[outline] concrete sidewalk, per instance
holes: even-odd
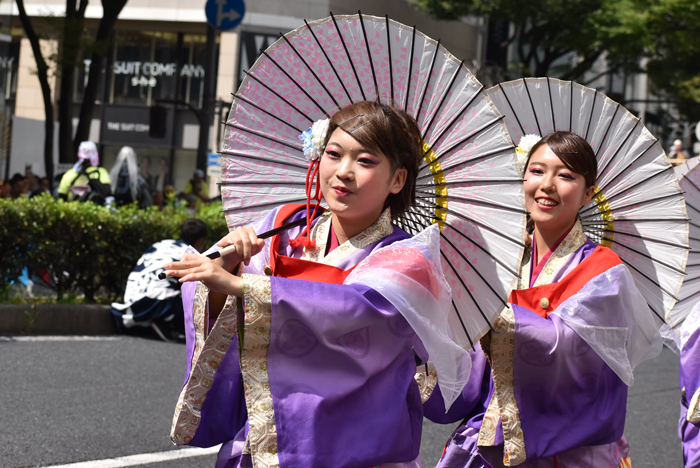
[[[108,305],[86,304],[12,304],[0,303],[0,335],[17,335],[21,334],[42,335],[59,335],[63,334],[80,335],[108,335],[117,333],[117,329]]]

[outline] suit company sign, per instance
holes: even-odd
[[[158,82],[157,78],[162,76],[173,77],[177,72],[177,63],[171,63],[149,62],[131,61],[115,61],[113,69],[115,75],[133,75],[130,81],[132,86],[143,86],[156,87]],[[188,64],[184,64],[179,72],[181,77],[198,78],[203,78],[205,75],[205,69],[200,65]]]

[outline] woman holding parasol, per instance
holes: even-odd
[[[345,107],[304,135],[311,163],[307,185],[307,205],[283,205],[252,225],[238,228],[217,244],[219,248],[235,245],[236,252],[213,261],[193,254],[165,266],[168,275],[181,278],[188,323],[188,377],[177,407],[172,436],[175,443],[205,446],[223,443],[216,466],[356,467],[363,466],[420,467],[421,392],[414,378],[417,358],[427,360],[427,347],[443,355],[462,356],[465,352],[434,324],[432,331],[414,330],[408,322],[447,315],[451,296],[439,262],[439,233],[437,224],[412,237],[391,223],[415,201],[415,182],[422,153],[421,136],[414,119],[401,109],[365,100]],[[263,241],[255,234],[307,216],[306,224]],[[441,367],[447,381],[465,370]],[[330,209],[317,208],[322,194]]]
[[[700,167],[686,165],[678,175],[681,188],[685,194],[686,204],[691,221],[689,235],[692,249],[688,255],[687,274],[678,296],[679,300],[669,315],[669,323],[680,334],[680,375],[681,407],[678,433],[682,442],[684,467],[693,468],[700,466],[700,305],[700,289],[698,285],[698,259],[700,255],[698,248],[700,236],[699,210],[700,194]]]
[[[444,423],[465,419],[449,441],[438,467],[565,466],[630,466],[629,447],[623,434],[628,387],[632,382],[632,370],[640,362],[656,355],[661,348],[658,326],[627,268],[612,250],[594,242],[585,235],[579,217],[579,210],[588,204],[596,190],[597,163],[594,151],[585,139],[571,132],[557,131],[524,148],[532,137],[524,138],[519,149],[527,155],[524,173],[525,202],[534,227],[531,251],[525,255],[519,287],[510,296],[511,306],[502,313],[491,332],[480,341],[486,359],[476,363],[462,397],[446,414],[438,408],[432,408],[438,391],[426,403],[427,417]]]
[[[700,373],[697,369],[700,361],[700,303],[696,302],[689,313],[680,326],[680,371],[681,406],[678,433],[682,442],[684,467],[693,468],[700,466]]]
[[[418,456],[423,402],[434,382],[421,364],[420,387],[414,382],[415,365],[429,357],[440,384],[444,412],[455,401],[470,376],[471,358],[480,358],[471,348],[499,314],[517,277],[525,236],[525,212],[522,207],[522,181],[514,166],[515,148],[495,107],[468,69],[437,41],[393,20],[356,14],[315,20],[282,36],[251,67],[234,97],[222,148],[222,195],[227,222],[231,230],[247,225],[223,242],[220,265],[197,257],[170,269],[185,280],[203,279],[183,285],[187,317],[194,318],[188,329],[188,377],[177,407],[171,437],[176,444],[207,446],[223,443],[219,466],[271,466],[294,467],[421,466]],[[331,210],[319,214],[318,201],[323,197]],[[249,263],[233,276],[235,262]],[[283,226],[291,229],[277,236],[267,238]],[[231,246],[236,248],[238,257],[225,257]],[[184,270],[198,269],[198,279]],[[306,202],[306,209],[288,204]],[[304,229],[291,226],[309,222]]]

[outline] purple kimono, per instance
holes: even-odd
[[[685,468],[700,468],[700,405],[698,401],[700,397],[700,345],[700,303],[695,305],[692,311],[684,321],[681,328],[681,353],[680,370],[681,406],[681,415],[679,423],[679,434],[683,446],[684,464]]]
[[[476,352],[488,356],[481,359],[474,357],[471,377],[461,396],[446,414],[440,410],[439,397],[434,393],[424,406],[426,416],[435,422],[448,423],[464,420],[449,441],[438,467],[445,468],[522,466],[527,467],[625,467],[630,465],[629,447],[623,434],[628,386],[633,382],[632,370],[638,363],[660,352],[659,322],[654,319],[627,269],[612,251],[587,239],[578,222],[555,250],[530,288],[530,255],[523,266],[520,288],[511,294],[510,303],[494,325],[494,331],[483,339]]]
[[[419,455],[423,413],[421,395],[415,379],[416,355],[427,361],[427,347],[410,324],[416,311],[403,304],[395,305],[397,296],[422,293],[421,300],[434,301],[436,313],[449,308],[449,289],[439,266],[439,255],[434,255],[439,237],[433,234],[412,237],[392,225],[388,208],[371,227],[326,254],[331,217],[326,213],[316,220],[310,235],[317,242],[314,249],[291,248],[287,242],[301,231],[298,227],[280,236],[279,253],[289,257],[322,263],[350,273],[342,284],[270,276],[270,242],[243,272],[244,294],[242,302],[231,296],[216,320],[210,322],[208,315],[208,289],[202,284],[183,285],[187,338],[187,378],[176,409],[171,437],[174,443],[207,447],[222,443],[216,467],[421,467]],[[252,225],[257,233],[272,228],[277,211]]]

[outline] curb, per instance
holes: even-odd
[[[84,305],[66,304],[0,304],[0,335],[109,335],[118,333],[109,305],[88,304]]]

